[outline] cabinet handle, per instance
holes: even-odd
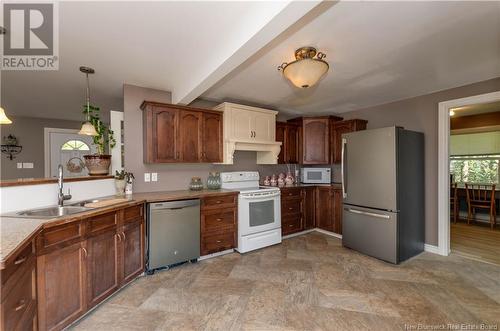
[[[84,246],[82,249],[84,253],[84,257],[87,258],[88,256],[88,252],[86,248]]]
[[[215,220],[219,221],[222,221],[222,218],[218,218]]]
[[[16,265],[21,264],[26,261],[27,257],[22,257],[24,258],[20,258],[14,261],[14,265]]]
[[[290,227],[291,227],[295,226],[292,224],[287,225]]]
[[[126,238],[125,232],[122,232],[123,238],[124,241]]]
[[[254,130],[254,137],[256,137],[256,132]]]
[[[120,234],[117,233],[117,234],[114,235],[118,238],[119,243],[120,242],[122,241]]]
[[[26,302],[23,298],[21,301],[20,299],[18,306],[17,306],[13,309],[16,311],[18,311],[22,309],[26,306]]]
[[[287,194],[290,196],[291,196],[294,194],[292,193]]]
[[[216,240],[216,243],[221,243],[221,240]]]
[[[289,210],[293,210],[293,207],[289,207]]]
[[[216,204],[220,204],[221,202],[222,201],[218,200],[217,199]]]

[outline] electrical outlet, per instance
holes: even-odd
[[[18,162],[17,165],[17,169],[22,169],[23,168],[23,164],[20,162]]]
[[[157,182],[158,178],[158,174],[156,173],[151,173],[151,181],[153,182]]]
[[[32,169],[34,168],[34,164],[31,162],[25,162],[27,163],[23,163],[22,166],[23,168],[28,169]]]
[[[146,182],[150,182],[150,173],[144,173],[144,181]]]

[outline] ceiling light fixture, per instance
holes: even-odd
[[[79,68],[81,72],[86,74],[86,107],[86,120],[82,125],[81,129],[78,134],[85,135],[93,136],[97,136],[98,134],[94,126],[90,121],[90,97],[89,78],[89,74],[94,74],[95,72],[93,68],[87,67],[83,66]]]
[[[5,111],[1,106],[0,108],[0,124],[10,124],[13,122],[6,116]]]
[[[316,84],[324,74],[328,71],[329,67],[328,63],[323,59],[327,56],[322,52],[318,52],[314,47],[301,47],[295,51],[295,56],[296,60],[290,63],[283,63],[278,67],[278,71],[282,71],[283,75],[297,87],[302,88],[308,88]]]
[[[454,116],[455,114],[454,110],[450,110],[449,112],[449,116]]]

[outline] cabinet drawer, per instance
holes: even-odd
[[[202,237],[201,250],[201,254],[204,255],[230,249],[235,247],[235,235],[234,231],[227,231],[219,234],[204,236]]]
[[[293,214],[295,215],[290,215],[282,219],[282,232],[284,235],[300,231],[302,230],[302,219],[300,214]]]
[[[48,249],[65,246],[83,239],[83,228],[81,222],[72,222],[72,223],[61,225],[46,229],[44,229],[37,239],[37,245],[38,249],[37,254],[39,254]]]
[[[289,200],[283,200],[281,204],[282,206],[282,213],[283,215],[287,214],[291,214],[300,213],[301,211],[301,199],[291,199]]]
[[[11,260],[6,263],[5,269],[1,270],[1,274],[2,296],[3,297],[5,290],[5,286],[10,277],[16,273],[16,271],[23,267],[30,262],[32,256],[34,256],[34,246],[32,241],[26,247],[22,248],[18,254],[14,256]],[[19,277],[21,275],[17,275],[13,278]]]
[[[282,189],[281,196],[282,200],[283,200],[291,198],[300,198],[301,196],[301,192],[300,188],[284,188],[286,189]]]
[[[143,218],[143,205],[139,205],[135,206],[129,207],[124,210],[124,217],[123,219],[125,223],[133,222],[139,218]]]
[[[229,229],[229,231],[233,231],[235,227],[236,223],[236,210],[233,208],[227,208],[229,209],[215,210],[207,211],[202,214],[202,222],[201,227],[203,236],[208,232],[219,232],[225,229]]]
[[[1,305],[2,323],[2,330],[17,330],[17,327],[23,316],[30,308],[31,311],[34,304],[35,304],[33,283],[34,275],[34,263],[33,267],[30,271],[23,274],[17,279],[17,283],[7,297],[3,301]]]
[[[237,196],[236,194],[233,194],[229,195],[220,195],[202,198],[202,208],[205,209],[215,209],[235,206],[237,201]]]
[[[93,235],[107,231],[112,229],[117,226],[117,221],[118,217],[116,212],[111,212],[92,217],[86,220],[87,230],[87,235]]]

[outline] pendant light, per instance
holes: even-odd
[[[0,108],[0,124],[10,124],[13,122],[6,116],[5,111],[1,106]]]
[[[89,74],[91,74],[95,73],[94,69],[87,67],[83,66],[79,68],[81,72],[86,74],[86,105],[87,113],[86,120],[83,124],[79,133],[80,134],[82,135],[97,136],[98,134],[94,126],[90,121],[90,115],[89,111],[90,103],[90,97],[89,78]]]
[[[323,59],[327,56],[322,52],[318,52],[314,47],[303,47],[295,50],[295,56],[296,60],[290,63],[284,63],[279,66],[277,70],[282,71],[283,75],[297,87],[302,88],[308,88],[316,84],[324,74],[328,71],[329,67],[328,63]]]

